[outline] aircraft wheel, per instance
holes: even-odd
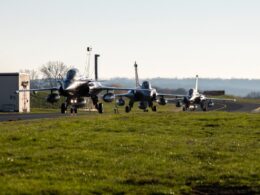
[[[103,104],[101,103],[99,103],[98,106],[98,111],[100,114],[104,112]]]
[[[129,108],[131,107],[127,106],[125,108],[125,112],[128,113],[129,113],[131,109]]]
[[[183,111],[186,111],[187,110],[185,106],[183,107]]]
[[[66,107],[65,103],[62,103],[61,106],[61,113],[64,114],[66,113]]]
[[[152,111],[156,112],[157,111],[157,107],[156,106],[152,106]]]
[[[201,106],[203,111],[205,111],[203,112],[207,111],[207,102],[203,102]]]
[[[77,114],[77,110],[78,112],[77,108],[74,108],[74,113]]]
[[[181,102],[179,100],[176,104],[176,107],[181,107]]]
[[[72,107],[70,110],[71,115],[72,113],[73,115],[74,110]]]

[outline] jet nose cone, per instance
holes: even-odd
[[[67,91],[71,89],[73,87],[72,84],[68,84],[70,83],[66,84],[65,84],[64,88],[65,92],[67,89]]]

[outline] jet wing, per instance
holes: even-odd
[[[134,88],[124,88],[112,87],[108,87],[102,86],[101,89],[104,90],[116,90],[127,91],[131,91],[129,90],[134,91],[151,91],[148,89]]]
[[[126,97],[129,98],[133,96],[133,94],[129,93],[126,93],[122,94],[115,94],[113,95],[117,98],[120,97],[118,98],[122,97]]]
[[[236,102],[236,99],[227,99],[217,98],[213,98],[207,97],[205,98],[209,100],[220,101],[229,101]]]
[[[163,97],[177,99],[183,98],[187,95],[172,94],[169,94],[157,93],[157,97]]]
[[[25,92],[32,92],[47,91],[57,91],[60,89],[56,87],[52,87],[54,88],[48,88],[34,89],[28,89],[16,90],[16,93]]]

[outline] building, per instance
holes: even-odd
[[[21,73],[0,73],[0,91],[1,89],[0,96],[0,111],[3,112],[30,112],[30,92],[27,92],[15,93],[19,88],[19,90],[26,89],[30,89],[30,81],[29,74]]]

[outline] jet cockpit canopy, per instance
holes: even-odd
[[[190,89],[188,93],[189,97],[193,97],[192,96],[194,92],[194,90],[192,89]]]
[[[79,70],[74,68],[72,69],[71,69],[68,71],[66,76],[66,80],[75,80],[79,78]]]
[[[142,89],[151,89],[151,85],[150,82],[146,81],[145,80],[142,84]]]

